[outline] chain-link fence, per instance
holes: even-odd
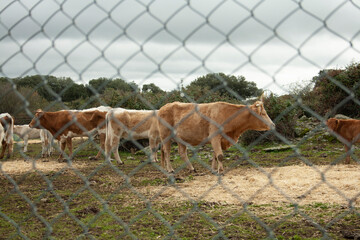
[[[72,238],[113,239],[250,239],[267,238],[290,239],[315,238],[360,239],[359,194],[360,173],[358,155],[354,147],[360,129],[357,121],[334,120],[333,133],[326,126],[326,120],[339,112],[353,118],[359,117],[359,66],[356,62],[360,54],[360,1],[305,1],[277,0],[255,1],[142,1],[138,0],[118,1],[9,1],[0,2],[0,56],[1,112],[7,112],[15,117],[15,124],[29,124],[34,117],[33,127],[43,126],[61,141],[49,140],[57,151],[50,157],[42,157],[40,142],[33,139],[26,152],[16,134],[13,155],[0,161],[0,239]],[[110,150],[108,144],[116,137],[129,152],[120,150],[123,165],[104,157]],[[160,159],[172,158],[170,163],[154,162],[152,153],[160,141],[164,147],[172,138],[171,153],[165,148],[155,154]],[[116,108],[129,108],[133,111],[118,110],[106,115],[110,108],[93,111],[52,112],[60,110],[87,109],[101,105]],[[234,105],[194,105],[190,103],[208,103],[217,101],[230,102],[238,107],[234,113]],[[248,97],[259,96],[264,89],[268,93],[262,103]],[[165,105],[176,101],[185,102],[186,106],[176,105],[164,111]],[[10,125],[2,123],[0,131],[5,134]],[[56,155],[59,151],[63,153],[65,161],[59,162]],[[71,148],[71,137],[74,152],[65,151],[64,146]],[[145,148],[149,139],[156,144]],[[99,151],[94,161],[87,159]],[[113,151],[117,152],[117,143],[114,139]],[[221,161],[225,171],[215,165]],[[158,128],[157,119],[166,127]],[[248,130],[270,130],[265,132],[243,131]]]

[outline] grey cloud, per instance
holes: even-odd
[[[162,87],[169,83],[165,89],[173,88],[182,79],[186,83],[201,75],[211,71],[229,74],[244,75],[248,80],[257,82],[260,87],[265,86],[280,87],[273,83],[275,77],[278,84],[309,77],[322,68],[346,65],[360,56],[360,27],[356,23],[360,21],[359,1],[320,1],[307,0],[299,1],[278,0],[256,1],[232,1],[210,0],[205,3],[201,1],[166,0],[148,1],[79,1],[75,0],[59,1],[40,1],[33,0],[20,2],[0,1],[0,68],[0,75],[13,77],[30,73],[68,76],[82,82],[97,77],[122,77],[139,83],[152,81]]]

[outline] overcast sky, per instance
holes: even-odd
[[[37,74],[48,74],[63,77],[70,77],[78,83],[86,83],[90,80],[100,77],[117,78],[135,82],[139,85],[153,83],[165,90],[177,89],[181,81],[186,85],[198,77],[213,72],[244,76],[246,80],[255,82],[258,87],[280,94],[286,93],[290,85],[295,82],[302,83],[309,80],[323,68],[342,68],[353,62],[360,62],[360,0],[265,0],[261,1],[251,0],[226,1],[216,0],[126,0],[122,1],[108,0],[93,1],[87,0],[26,0],[22,1],[0,0],[0,76],[15,77]]]

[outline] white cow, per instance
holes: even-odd
[[[157,110],[131,110],[120,108],[114,108],[106,114],[106,131],[105,152],[106,156],[111,157],[111,152],[114,152],[114,156],[116,160],[119,164],[124,164],[121,160],[118,152],[118,148],[120,139],[136,140],[143,139],[149,139],[149,143],[151,150],[151,160],[157,162],[157,157],[156,152],[160,139],[158,135],[154,134],[156,131],[151,131],[151,127],[155,124],[157,120],[156,116]]]
[[[51,155],[53,149],[51,145],[52,141],[53,141],[53,137],[49,131],[45,129],[40,129],[30,128],[29,125],[15,125],[14,128],[14,133],[24,140],[24,147],[23,152],[27,152],[28,140],[29,139],[40,139],[42,144],[42,157],[46,157]]]

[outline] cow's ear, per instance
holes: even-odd
[[[264,92],[263,92],[260,97],[260,101],[263,102],[264,98]]]
[[[37,111],[36,109],[35,116],[40,117],[43,115],[43,111],[40,109],[38,109]]]
[[[254,103],[255,108],[252,109],[256,112],[256,113],[260,115],[260,114],[262,110],[262,102],[258,101]]]

